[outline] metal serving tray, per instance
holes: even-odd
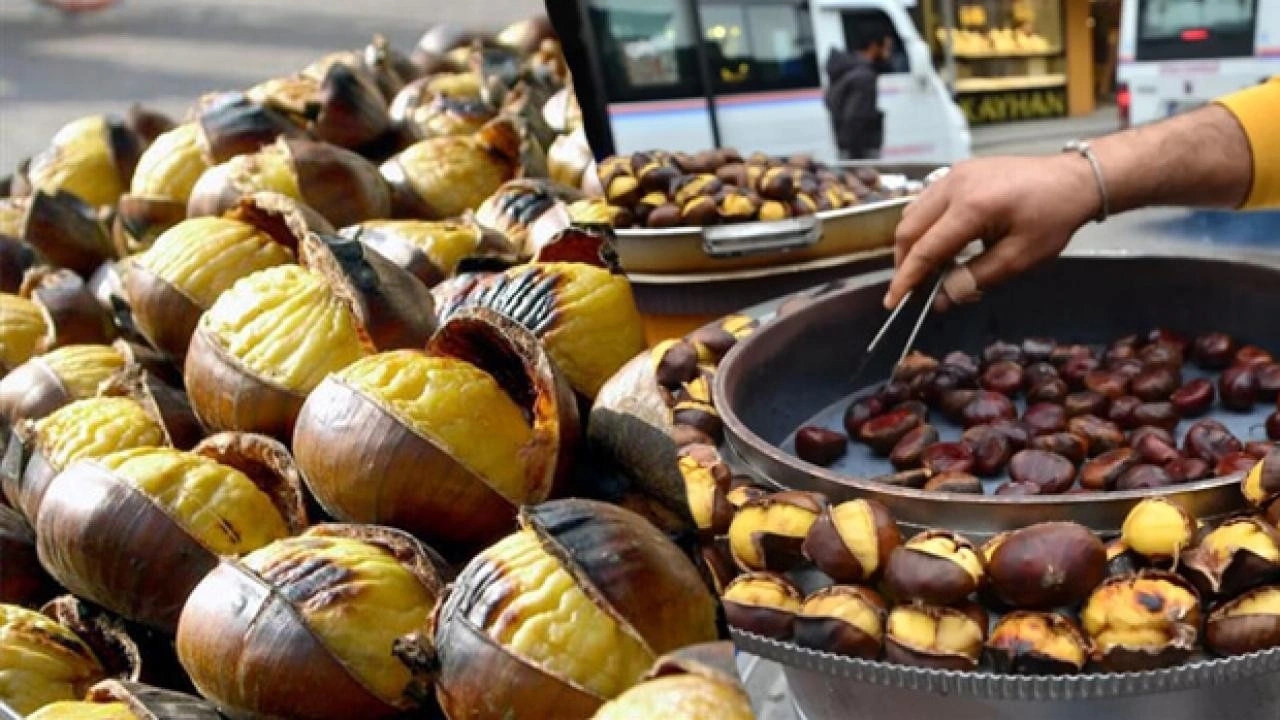
[[[768,323],[733,350],[720,365],[714,390],[729,445],[755,473],[782,486],[824,492],[834,501],[871,496],[885,503],[901,523],[911,528],[946,527],[980,540],[996,533],[1040,521],[1073,520],[1104,534],[1116,533],[1130,507],[1153,491],[1109,492],[1080,495],[1009,497],[944,494],[889,486],[805,463],[781,448],[790,434],[837,399],[857,392],[850,374],[858,354],[885,317],[880,303],[890,274],[881,272],[847,280],[782,319]],[[919,343],[921,350],[939,355],[956,348],[974,352],[993,339],[1048,335],[1064,342],[1105,343],[1119,336],[1161,325],[1191,334],[1217,329],[1272,349],[1280,349],[1280,260],[1248,256],[1238,251],[1217,248],[1176,255],[1076,252],[990,291],[982,302],[928,318]],[[1177,498],[1199,517],[1213,518],[1232,512],[1242,504],[1236,475],[1154,491]],[[868,367],[864,381],[887,377],[897,354],[885,352]]]

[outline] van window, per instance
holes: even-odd
[[[809,8],[805,2],[770,0],[729,2],[714,0],[700,3],[700,11],[713,85],[717,94],[728,94],[813,87],[818,85],[817,65]]]
[[[1254,55],[1254,40],[1258,0],[1140,0],[1138,27],[1137,60],[1193,59],[1223,57],[1247,57]]]
[[[897,73],[910,72],[909,62],[901,39],[892,21],[883,11],[876,9],[860,9],[841,12],[841,17],[845,38],[845,46],[848,51],[856,51],[865,39],[878,39],[887,35],[893,39],[893,49],[888,72]]]
[[[624,102],[703,96],[694,43],[693,19],[687,0],[590,0],[588,11],[600,58],[609,102]]]

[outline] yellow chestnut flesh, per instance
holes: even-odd
[[[744,606],[769,608],[794,613],[800,611],[802,602],[798,595],[786,585],[767,576],[741,578],[730,584],[723,596],[723,600],[737,603]]]
[[[765,533],[799,539],[804,539],[817,518],[817,514],[808,509],[781,502],[775,503],[749,504],[737,512],[730,526],[728,535],[732,552],[739,562],[752,569],[763,569],[765,560],[752,536],[757,533]]]
[[[236,220],[214,217],[198,217],[185,220],[162,233],[148,251],[136,257],[135,262],[181,292],[203,309],[211,307],[221,294],[241,278],[260,270],[292,262],[294,253],[252,226]]]
[[[26,199],[20,199],[0,197],[0,234],[15,238],[22,238],[26,212]]]
[[[0,369],[11,369],[29,360],[40,348],[42,342],[48,340],[52,330],[49,326],[43,311],[37,303],[17,295],[7,294],[0,294]]]
[[[660,677],[632,688],[604,706],[595,715],[593,720],[653,720],[660,717],[666,720],[750,720],[754,717],[749,702],[741,690],[727,683],[719,682],[693,674]]]
[[[390,652],[396,639],[415,630],[430,611],[435,599],[415,576],[385,549],[356,540],[338,537],[308,536],[288,539],[269,545],[245,556],[243,563],[290,599],[307,624],[329,651],[378,696],[390,702],[400,701],[411,674]]]
[[[1242,491],[1247,501],[1255,507],[1260,507],[1267,503],[1273,493],[1263,484],[1264,467],[1276,461],[1265,459],[1257,462],[1245,476],[1241,485]]]
[[[430,218],[455,217],[468,210],[477,208],[495,190],[512,176],[512,166],[506,161],[497,157],[473,135],[434,137],[419,142],[403,150],[393,162],[399,161],[409,185],[428,207]]]
[[[494,606],[483,629],[496,641],[522,658],[555,676],[567,679],[606,699],[615,697],[638,681],[655,659],[652,651],[633,629],[602,608],[584,592],[562,563],[546,551],[533,530],[524,529],[507,537],[480,554],[502,572],[506,591],[493,597]]]
[[[1195,525],[1185,510],[1180,506],[1162,498],[1148,498],[1141,501],[1130,510],[1122,526],[1121,535],[1122,542],[1137,553],[1149,558],[1166,558],[1177,557],[1180,552],[1191,544],[1195,533]]]
[[[29,178],[35,188],[51,193],[61,189],[76,195],[91,206],[112,205],[124,190],[109,142],[109,133],[104,116],[91,116],[72,121],[60,129],[51,140],[50,147],[33,158],[29,170]]]
[[[916,606],[903,605],[894,608],[889,615],[886,627],[886,633],[896,641],[918,651],[942,654],[962,655],[975,658],[982,652],[984,631],[972,618],[960,613],[946,613],[935,616]]]
[[[832,520],[846,548],[859,563],[865,577],[872,577],[879,570],[880,560],[880,544],[879,531],[871,506],[864,500],[854,500],[839,504],[831,508]]]
[[[1005,620],[997,624],[992,633],[989,643],[992,647],[1020,650],[1026,648],[1040,655],[1067,662],[1077,667],[1082,667],[1086,660],[1086,649],[1082,644],[1080,638],[1061,628],[1055,628],[1042,615],[1026,613]]]
[[[61,381],[72,397],[79,398],[86,398],[96,396],[99,384],[124,366],[124,359],[114,348],[104,345],[75,345],[57,349],[41,356],[41,360]]]
[[[242,278],[219,298],[201,319],[201,325],[213,340],[255,374],[289,390],[306,394],[327,375],[345,367],[366,354],[353,313],[331,290],[320,276],[294,265],[282,265]]]
[[[982,562],[975,551],[969,547],[958,545],[952,537],[944,536],[932,536],[916,540],[910,541],[906,544],[907,548],[952,561],[961,567],[977,581],[981,580],[984,573]]]
[[[219,555],[237,555],[251,551],[289,534],[285,520],[266,494],[241,472],[202,456],[166,448],[136,448],[107,455],[97,461],[146,495],[206,547]]]
[[[840,619],[874,638],[881,639],[884,629],[881,617],[882,610],[859,598],[850,595],[832,594],[821,594],[808,597],[798,611],[799,616],[815,618],[833,618]]]
[[[1201,551],[1210,553],[1215,563],[1226,563],[1237,550],[1245,550],[1273,563],[1280,562],[1280,551],[1272,537],[1254,522],[1227,522],[1206,535],[1200,545]]]
[[[38,446],[47,461],[56,469],[64,469],[77,460],[98,458],[119,450],[165,444],[165,435],[158,422],[148,415],[141,405],[132,399],[117,397],[101,397],[80,400],[67,405],[37,422],[35,426]]]
[[[478,76],[473,73],[439,73],[432,76],[426,84],[426,95],[444,95],[456,98],[479,98],[481,89]]]
[[[130,193],[135,196],[166,199],[186,203],[197,180],[210,165],[201,141],[201,133],[198,123],[190,122],[179,125],[157,137],[140,156],[131,180]]]
[[[302,200],[297,177],[287,147],[282,141],[262,148],[256,153],[239,155],[219,165],[214,166],[202,174],[197,184],[201,187],[219,187],[226,183],[245,194],[261,191],[273,191],[297,200]]]
[[[487,372],[472,364],[448,357],[432,357],[416,351],[394,351],[364,358],[339,373],[338,378],[375,401],[417,432],[434,440],[466,467],[487,480],[495,490],[517,506],[530,498],[523,450],[531,440],[532,430],[521,409]]]
[[[31,713],[51,702],[81,698],[89,687],[104,677],[104,671],[91,649],[72,632],[44,615],[14,605],[0,604],[0,697],[20,714]]]
[[[1191,591],[1177,584],[1157,578],[1140,576],[1131,581],[1106,584],[1093,593],[1087,602],[1081,616],[1085,631],[1103,651],[1116,646],[1162,648],[1170,641],[1170,624],[1193,621],[1199,612],[1199,600]]]
[[[405,238],[426,255],[433,265],[446,275],[452,275],[461,260],[475,252],[482,240],[482,231],[474,224],[449,220],[434,221],[414,220],[372,220],[361,223],[360,227],[372,231],[386,231]]]
[[[28,716],[26,720],[141,720],[129,708],[127,704],[120,702],[97,703],[85,701],[59,701],[45,706],[38,711]]]

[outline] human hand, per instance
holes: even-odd
[[[972,160],[957,164],[946,176],[929,186],[914,202],[907,206],[895,234],[895,273],[884,301],[886,308],[895,308],[903,296],[975,239],[985,240],[986,250],[965,265],[973,280],[965,276],[965,269],[954,271],[970,291],[987,289],[1061,253],[1076,230],[1098,214],[1102,200],[1088,161],[1077,155],[1064,154],[1044,157],[997,157]],[[938,310],[969,298],[938,294]],[[958,283],[947,283],[948,291]]]

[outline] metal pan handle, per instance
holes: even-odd
[[[703,230],[703,250],[710,257],[723,258],[791,251],[810,247],[818,243],[822,236],[821,225],[815,216],[810,215],[782,220],[710,227]]]

